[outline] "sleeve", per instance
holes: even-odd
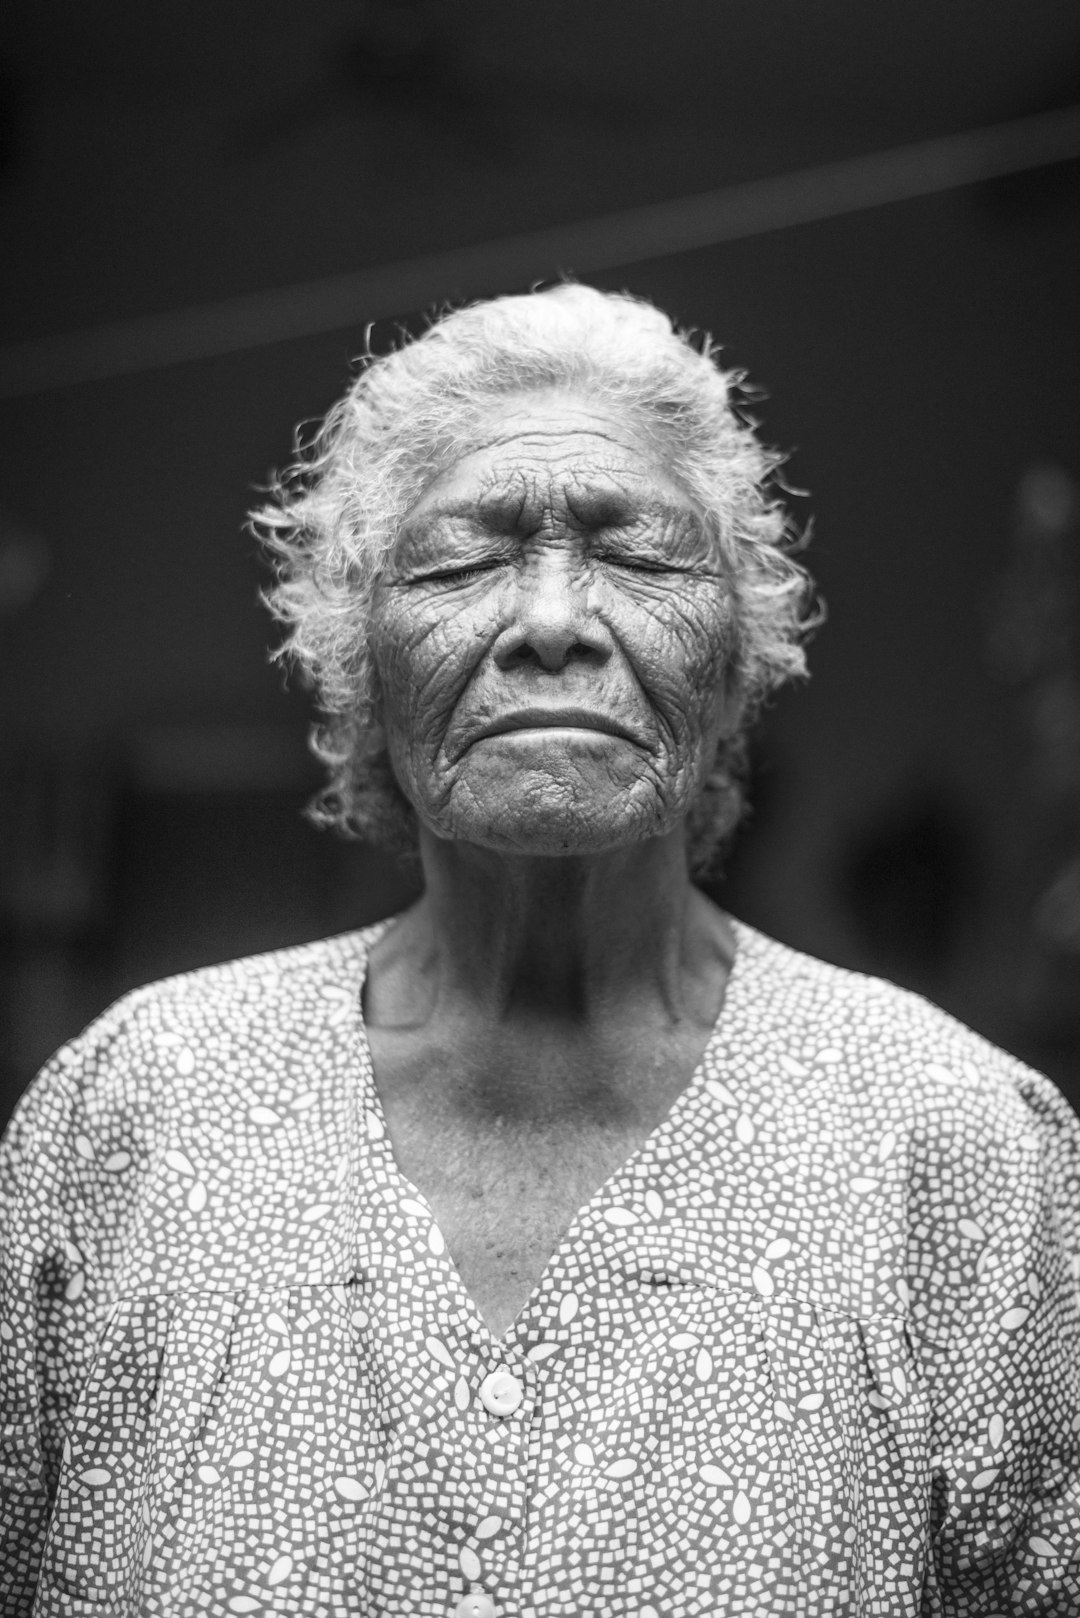
[[[932,1491],[932,1561],[927,1573],[924,1618],[1080,1614],[1080,1121],[1051,1082],[996,1052],[979,1067],[998,1067],[999,1085],[971,1093],[957,1113],[954,1136],[933,1167],[929,1159],[915,1198],[912,1320],[933,1422]]]
[[[86,1117],[86,1092],[95,1074],[115,1061],[115,1025],[106,1020],[60,1051],[29,1088],[16,1109],[0,1147],[0,1611],[8,1618],[22,1618],[31,1611],[69,1415],[83,1386],[103,1318],[111,1304],[108,1281],[109,1236],[122,1222],[108,1195],[108,1177],[95,1174],[95,1128]]]

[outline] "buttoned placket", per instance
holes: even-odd
[[[417,1267],[417,1288],[448,1306],[438,1309],[427,1344],[433,1357],[453,1378],[443,1430],[457,1466],[475,1479],[475,1495],[456,1550],[457,1565],[445,1593],[446,1618],[513,1618],[518,1606],[511,1593],[518,1580],[525,1550],[528,1503],[534,1483],[530,1474],[539,1453],[533,1429],[538,1419],[537,1371],[515,1340],[517,1324],[504,1339],[496,1338],[485,1324],[462,1281],[426,1199],[398,1168],[370,1070],[364,1116],[365,1156],[385,1202],[402,1210],[411,1233],[400,1241],[399,1262]],[[424,1284],[421,1271],[435,1265],[446,1283],[438,1289]]]
[[[477,1317],[468,1335],[472,1401],[461,1419],[463,1449],[474,1457],[477,1492],[473,1530],[460,1545],[458,1559],[464,1590],[452,1612],[470,1618],[515,1618],[519,1606],[515,1597],[525,1553],[539,1405],[536,1370],[512,1340],[496,1340]],[[471,1607],[485,1599],[491,1606]],[[490,1469],[499,1480],[495,1488]]]

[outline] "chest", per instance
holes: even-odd
[[[468,1295],[489,1327],[501,1337],[530,1297],[556,1249],[583,1207],[629,1160],[666,1116],[693,1074],[700,1049],[639,1051],[637,1071],[620,1073],[624,1084],[614,1085],[612,1072],[579,1068],[577,1091],[563,1096],[564,1105],[535,1106],[536,1055],[530,1089],[504,1063],[486,1086],[465,1085],[460,1061],[446,1055],[436,1064],[430,1051],[410,1050],[400,1038],[383,1039],[373,1030],[372,1048],[377,1084],[395,1159],[402,1174],[427,1199]],[[566,1076],[553,1071],[546,1077],[553,1088]]]
[[[501,1128],[480,1128],[476,1123],[391,1104],[387,1116],[395,1157],[402,1174],[425,1196],[468,1294],[489,1327],[501,1337],[532,1294],[553,1254],[579,1212],[603,1184],[632,1156],[644,1137],[640,1131],[622,1128],[505,1125]]]

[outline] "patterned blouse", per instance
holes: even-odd
[[[224,1618],[235,1613],[300,1618],[712,1618],[949,1618],[1080,1614],[1080,1265],[1080,1124],[1053,1086],[917,997],[802,956],[736,922],[737,954],[722,1013],[698,1070],[663,1122],[576,1216],[514,1326],[498,1340],[476,1312],[423,1197],[397,1170],[374,1082],[359,1004],[367,951],[385,924],[363,931],[174,978],[128,995],[53,1060],[22,1101],[3,1147],[0,1608],[7,1618]]]

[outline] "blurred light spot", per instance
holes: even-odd
[[[30,605],[43,588],[51,571],[52,557],[50,546],[44,538],[20,527],[9,519],[0,516],[0,615],[11,615]]]

